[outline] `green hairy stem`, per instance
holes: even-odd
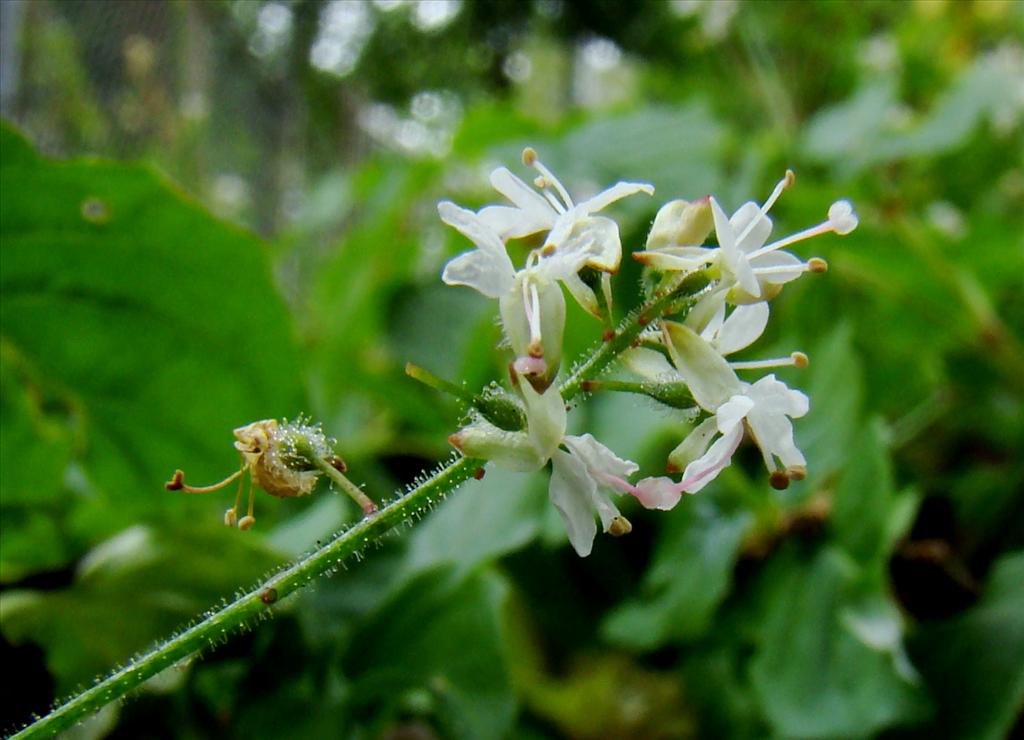
[[[157,674],[219,644],[226,635],[259,617],[277,602],[312,582],[315,578],[333,571],[347,559],[404,522],[412,520],[476,473],[484,462],[466,457],[449,462],[417,486],[338,534],[332,539],[174,637],[159,644],[17,733],[13,739],[48,737],[68,728],[109,703],[119,699]],[[595,378],[635,341],[647,324],[667,314],[683,311],[708,284],[708,277],[701,271],[686,278],[673,290],[656,295],[620,323],[615,333],[573,371],[559,388],[566,402],[585,390],[584,383]],[[333,479],[331,467],[318,459],[309,461]]]

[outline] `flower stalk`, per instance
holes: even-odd
[[[205,618],[139,656],[83,692],[74,696],[43,717],[12,736],[20,740],[48,737],[67,729],[104,706],[123,697],[157,674],[219,644],[225,635],[261,618],[281,600],[328,573],[403,522],[414,521],[435,502],[478,473],[483,461],[467,457],[452,460],[412,490],[395,498],[378,510],[372,501],[327,460],[297,444],[296,452],[356,500],[368,515],[317,548]],[[613,337],[604,342],[576,368],[559,388],[566,403],[585,390],[585,384],[598,376],[622,353],[634,344],[647,325],[670,311],[677,312],[680,306],[694,303],[709,282],[705,272],[699,271],[689,275],[672,290],[657,294],[621,322]]]

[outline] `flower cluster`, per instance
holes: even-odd
[[[617,224],[608,217],[593,215],[619,199],[639,193],[654,194],[651,184],[621,182],[578,204],[532,149],[525,149],[522,162],[538,172],[532,187],[504,167],[493,170],[490,183],[512,204],[490,205],[476,212],[443,201],[438,207],[441,218],[472,241],[476,247],[450,260],[442,275],[448,285],[466,285],[498,301],[503,330],[514,353],[509,376],[525,417],[525,428],[504,429],[478,411],[449,441],[465,455],[519,471],[535,471],[551,463],[550,498],[564,520],[571,544],[582,557],[590,553],[596,532],[595,511],[606,533],[621,535],[632,529],[612,500],[611,494],[631,494],[647,508],[671,509],[685,493],[697,493],[727,467],[745,436],[760,448],[773,487],[782,488],[806,475],[806,461],[794,442],[791,420],[808,413],[809,399],[769,374],[751,383],[741,379],[736,371],[807,365],[807,356],[797,351],[785,358],[733,363],[725,357],[750,345],[762,335],[770,317],[769,301],[801,274],[825,272],[828,264],[818,257],[804,261],[784,249],[821,233],[848,234],[858,221],[848,201],[834,202],[823,223],[771,242],[770,208],[795,179],[789,170],[764,204],[746,203],[729,217],[713,195],[695,201],[673,200],[659,209],[644,249],[632,255],[646,266],[645,284],[651,300],[680,291],[688,277],[700,271],[708,280],[698,295],[683,295],[651,320],[639,343],[620,354],[621,363],[645,381],[634,387],[685,387],[702,419],[669,456],[668,469],[682,477],[649,477],[630,483],[639,466],[618,456],[591,435],[566,435],[567,410],[556,380],[561,361],[566,306],[561,286],[590,314],[611,319],[611,278],[618,270],[623,253]],[[543,234],[519,271],[507,252],[508,241]],[[718,246],[704,245],[713,230]]]

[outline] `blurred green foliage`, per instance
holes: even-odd
[[[716,192],[728,209],[761,198],[788,165],[799,177],[773,212],[782,234],[818,220],[836,197],[853,199],[862,219],[854,235],[814,243],[833,269],[791,285],[773,304],[773,323],[756,356],[806,349],[811,368],[781,374],[813,399],[796,432],[810,463],[808,479],[781,493],[769,488],[753,449],[708,489],[666,514],[625,506],[635,529],[627,539],[600,538],[590,559],[574,556],[546,495],[546,479],[493,470],[308,592],[275,606],[276,618],[164,677],[91,729],[97,734],[285,737],[1005,737],[1024,704],[1024,146],[1024,11],[1015,2],[464,3],[439,22],[426,4],[298,2],[23,4],[20,86],[7,112],[51,159],[5,125],[0,142],[2,416],[0,420],[0,612],[5,661],[24,679],[3,701],[6,730],[328,535],[358,512],[325,491],[305,500],[258,499],[257,529],[244,535],[218,524],[230,494],[190,497],[161,488],[176,466],[196,482],[216,481],[237,466],[230,429],[256,419],[312,413],[335,438],[355,477],[382,497],[443,457],[462,410],[403,377],[406,360],[477,388],[505,376],[493,306],[472,292],[439,284],[442,263],[467,245],[435,218],[439,197],[474,207],[493,200],[485,174],[531,143],[576,192],[631,178],[655,183],[657,198],[617,207],[626,249],[639,247],[658,203]],[[628,396],[595,396],[570,418],[653,475],[688,428],[683,415]],[[570,310],[566,357],[594,346],[602,327]],[[627,260],[615,286],[619,307],[629,309],[640,269]],[[182,183],[186,195],[151,166],[83,156],[149,159]]]

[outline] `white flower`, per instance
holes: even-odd
[[[755,202],[749,202],[740,207],[731,217],[727,216],[715,198],[710,199],[719,246],[719,264],[724,276],[735,283],[732,299],[754,301],[772,297],[782,284],[794,280],[805,272],[821,272],[828,268],[826,263],[819,258],[805,262],[782,248],[817,235],[832,232],[844,236],[856,228],[858,220],[849,201],[842,200],[832,203],[825,222],[765,245],[772,229],[772,222],[767,213],[783,191],[793,183],[795,176],[788,170],[785,178],[778,183],[769,199],[760,208]]]
[[[802,392],[791,390],[771,374],[751,384],[740,381],[729,364],[711,345],[686,326],[666,321],[663,327],[666,343],[676,369],[686,382],[699,406],[713,415],[697,426],[670,456],[670,460],[678,465],[687,462],[680,485],[682,490],[692,493],[701,489],[729,464],[747,429],[760,449],[774,486],[783,486],[790,478],[799,479],[805,475],[806,460],[794,444],[790,419],[805,416],[809,407],[808,397]]]
[[[820,258],[812,258],[805,262],[782,248],[824,233],[848,234],[856,228],[858,220],[849,201],[841,200],[833,203],[824,222],[768,244],[773,224],[767,214],[783,191],[794,183],[795,175],[789,170],[785,176],[776,186],[768,200],[761,206],[752,201],[745,204],[729,217],[714,197],[708,198],[719,247],[713,248],[683,244],[666,244],[660,231],[655,245],[633,255],[636,259],[659,270],[690,272],[708,265],[718,266],[722,274],[723,287],[729,291],[729,299],[736,303],[756,302],[774,297],[785,283],[795,279],[805,272],[824,272],[828,264]],[[704,199],[691,204],[685,212],[690,223],[699,224]],[[700,230],[690,226],[687,230],[693,233],[704,233]],[[673,217],[681,219],[684,211],[680,210]]]
[[[564,186],[538,158],[535,150],[528,148],[523,151],[523,163],[539,171],[533,189],[504,166],[491,172],[490,180],[493,187],[514,205],[489,205],[478,212],[481,219],[503,239],[517,238],[548,231],[543,246],[538,250],[539,262],[554,261],[553,270],[584,309],[598,316],[600,312],[595,294],[577,275],[585,265],[606,273],[617,272],[621,259],[621,243],[617,224],[611,219],[593,215],[617,200],[641,192],[653,195],[654,187],[645,183],[620,182],[579,204],[575,203]]]
[[[612,502],[609,492],[632,493],[632,486],[624,479],[639,469],[635,463],[620,458],[589,434],[580,436],[566,435],[566,411],[560,394],[554,386],[538,394],[529,383],[519,383],[526,407],[527,430],[522,432],[505,431],[482,419],[478,419],[449,438],[450,442],[466,456],[489,460],[504,468],[524,472],[537,470],[551,460],[553,468],[549,489],[549,497],[563,519],[571,544],[582,558],[589,554],[597,531],[594,516],[596,510],[605,532],[618,536],[629,532],[631,527]]]

